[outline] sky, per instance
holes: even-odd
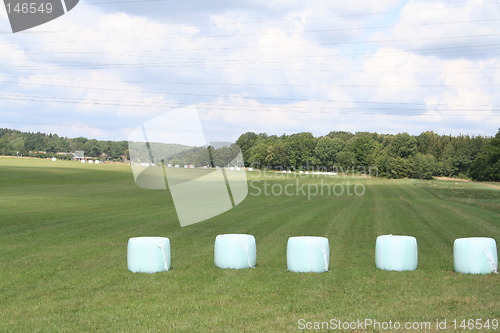
[[[235,141],[240,134],[249,131],[280,135],[307,131],[319,136],[334,131],[366,131],[394,134],[404,132],[418,134],[424,131],[433,131],[440,134],[495,135],[500,125],[500,3],[493,0],[359,0],[341,1],[319,0],[214,0],[210,1],[188,0],[82,0],[73,10],[55,20],[29,30],[12,34],[4,6],[0,11],[0,127],[72,137],[82,136],[105,140],[126,140],[134,129],[162,114],[196,108],[207,136],[213,141]]]

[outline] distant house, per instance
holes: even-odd
[[[85,160],[85,156],[84,151],[78,151],[78,150],[72,155],[74,155],[74,159],[77,160]]]

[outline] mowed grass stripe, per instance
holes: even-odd
[[[457,238],[462,237],[469,237],[471,235],[487,237],[492,233],[499,233],[499,224],[495,222],[494,213],[471,205],[461,205],[456,202],[447,200],[440,199],[436,200],[431,197],[424,200],[413,200],[413,204],[415,217],[420,219],[422,223],[415,224],[426,230],[430,235],[424,239],[428,239],[433,235],[440,238],[442,244],[451,243]],[[426,192],[410,183],[406,186],[398,187],[397,191],[405,191],[409,194],[403,197],[407,203],[413,198],[417,197],[426,198]]]
[[[0,298],[0,331],[18,332],[159,331],[182,332],[274,332],[297,331],[297,322],[301,317],[311,321],[326,321],[332,318],[347,320],[370,318],[394,321],[500,317],[498,275],[474,276],[454,273],[452,263],[452,241],[456,236],[485,235],[499,239],[499,215],[485,200],[493,201],[499,192],[472,184],[460,184],[460,202],[455,198],[452,185],[431,181],[369,179],[352,177],[308,177],[268,175],[254,180],[282,186],[298,181],[302,184],[364,184],[367,192],[362,196],[297,196],[249,196],[236,208],[202,223],[180,228],[169,192],[137,189],[128,166],[61,164],[44,161],[0,160],[0,170],[8,169],[8,177],[0,171]],[[126,244],[129,236],[168,236],[172,243],[172,271],[158,274],[131,274],[126,267]],[[286,271],[286,244],[288,236],[313,235],[329,237],[331,250],[331,272],[322,274],[300,274]],[[375,269],[374,257],[376,236],[387,233],[412,235],[418,238],[420,263],[416,272],[386,272]],[[236,271],[217,269],[212,262],[215,236],[222,233],[251,233],[257,238],[257,268]]]

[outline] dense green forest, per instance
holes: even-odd
[[[424,132],[416,136],[403,133],[392,135],[364,132],[355,133],[335,131],[321,137],[315,137],[310,133],[301,133],[289,135],[273,136],[248,132],[240,136],[237,141],[243,152],[245,163],[258,168],[264,167],[278,170],[285,169],[301,169],[369,173],[388,178],[412,178],[429,179],[435,176],[460,177],[470,177],[476,180],[500,181],[500,129],[494,138],[481,137],[439,135],[433,132]]]
[[[364,132],[353,133],[340,131],[334,131],[325,136],[315,137],[309,132],[278,136],[248,132],[238,138],[237,143],[241,148],[246,165],[258,168],[304,170],[315,170],[370,173],[389,178],[414,178],[429,179],[435,176],[460,177],[469,177],[475,180],[500,181],[500,129],[495,137],[439,135],[433,132],[424,132],[417,136],[404,133],[393,135]],[[127,141],[101,141],[82,137],[74,138],[61,137],[55,134],[30,133],[7,129],[0,129],[0,155],[47,157],[56,156],[57,153],[67,153],[82,149],[88,157],[110,160],[130,159]]]
[[[51,157],[56,156],[59,158],[66,158],[56,153],[69,153],[77,150],[81,150],[85,151],[85,155],[89,157],[120,161],[128,157],[128,145],[127,141],[101,141],[94,139],[88,139],[84,137],[71,138],[61,137],[56,134],[33,133],[7,129],[0,129],[0,155],[10,155],[14,156],[18,155],[40,157]]]

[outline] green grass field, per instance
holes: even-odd
[[[379,321],[418,322],[471,319],[500,319],[500,275],[463,275],[454,272],[452,250],[454,238],[486,235],[500,241],[500,190],[495,184],[443,181],[395,180],[345,177],[329,178],[300,178],[301,183],[313,184],[322,179],[329,184],[363,184],[367,192],[362,196],[288,196],[249,196],[234,209],[204,222],[180,228],[169,192],[139,189],[134,183],[130,167],[122,165],[91,165],[72,162],[17,159],[0,159],[0,332],[298,332],[298,321],[321,322],[336,318],[343,321],[371,318]],[[154,274],[135,274],[127,271],[126,256],[128,238],[136,236],[164,236],[170,238],[172,246],[172,271]],[[331,251],[330,272],[321,274],[288,272],[286,268],[286,243],[289,236],[312,235],[329,237]],[[390,233],[416,236],[419,246],[419,268],[413,272],[387,272],[375,269],[374,254],[375,239],[378,235]],[[224,233],[252,233],[257,239],[257,268],[244,270],[221,270],[213,265],[213,249],[215,236]],[[284,184],[296,181],[296,176],[268,175],[265,179],[271,184]]]

